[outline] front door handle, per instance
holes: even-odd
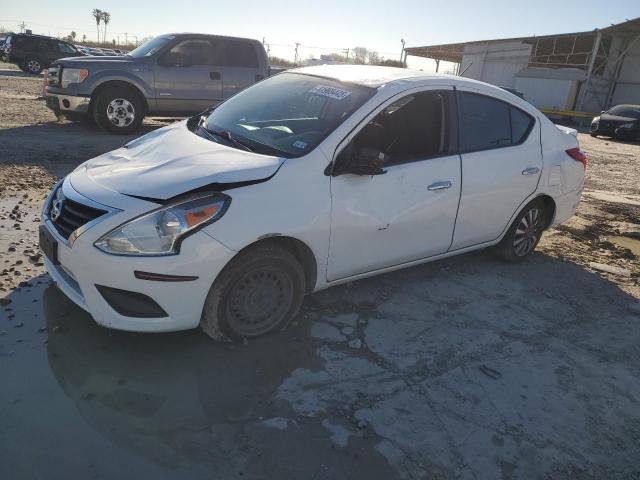
[[[427,187],[428,190],[433,191],[447,189],[451,187],[453,182],[449,181],[440,181],[432,184]]]
[[[539,168],[535,167],[529,167],[522,171],[522,175],[531,175],[536,174],[540,171]]]
[[[210,72],[210,79],[213,80],[220,80],[221,78],[221,73],[219,72]]]

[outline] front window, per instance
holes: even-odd
[[[176,38],[172,36],[158,36],[146,42],[135,49],[128,54],[135,58],[147,57],[153,55],[158,51],[165,45]]]
[[[297,157],[307,154],[376,92],[372,88],[340,82],[315,76],[291,73],[283,73],[263,81],[236,95],[216,108],[206,119],[206,129],[215,132],[226,131],[258,153],[274,154],[286,157]]]

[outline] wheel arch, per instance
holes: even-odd
[[[89,106],[89,113],[92,114],[95,101],[99,94],[108,88],[114,87],[125,88],[130,90],[135,93],[143,104],[144,112],[145,115],[149,110],[149,106],[146,98],[141,90],[135,85],[127,81],[119,80],[107,80],[96,87],[91,94],[91,98]]]
[[[541,194],[534,198],[533,201],[537,200],[541,200],[544,202],[546,215],[544,229],[548,229],[552,224],[555,217],[556,211],[556,203],[554,199],[550,195],[546,194]]]
[[[258,246],[262,246],[267,244],[280,247],[286,250],[293,255],[300,263],[303,269],[305,278],[305,293],[311,293],[315,288],[317,281],[318,268],[316,256],[308,245],[304,242],[294,237],[277,234],[269,234],[259,237],[257,240],[241,249],[238,253],[241,253]]]

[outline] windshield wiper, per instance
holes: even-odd
[[[200,121],[198,125],[200,129],[201,129],[210,135],[212,135],[220,137],[235,145],[235,146],[248,151],[255,152],[254,148],[244,143],[237,139],[227,130],[212,130],[208,128],[205,124],[206,120],[206,116],[201,116]]]

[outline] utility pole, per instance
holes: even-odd
[[[300,45],[301,44],[296,42],[295,45],[295,52],[294,61],[294,65],[297,65],[298,55],[298,49]]]
[[[126,32],[124,33],[125,37],[125,43],[127,49],[128,47],[128,33]]]
[[[20,27],[20,33],[24,33],[23,32],[26,26],[26,24],[23,20],[18,26]]]
[[[348,63],[350,49],[349,48],[345,48],[347,49],[344,49],[345,57],[345,59]]]
[[[400,61],[404,64],[405,62],[403,56],[404,58],[405,49],[405,40],[403,39],[401,39],[402,48],[401,51]]]

